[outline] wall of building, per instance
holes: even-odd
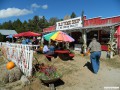
[[[99,17],[88,19],[84,18],[84,27],[90,26],[103,25],[116,23],[120,23],[120,16],[115,16],[117,17],[104,18]]]

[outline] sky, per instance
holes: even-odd
[[[100,16],[103,18],[106,18],[116,16],[120,16],[120,0],[0,0],[0,21],[1,25],[2,23],[10,20],[13,21],[19,19],[23,22],[24,20],[28,21],[28,20],[33,18],[36,15],[40,17],[45,16],[45,17],[48,21],[51,17],[57,17],[59,19],[63,19],[65,15],[71,15],[72,12],[74,12],[78,17],[81,16],[81,12],[84,11],[84,15],[86,15],[88,19]]]

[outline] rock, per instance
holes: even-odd
[[[0,66],[0,82],[3,84],[5,84],[9,82],[9,73],[8,75],[5,65],[6,67],[5,63],[4,65]]]
[[[10,83],[16,81],[20,79],[22,74],[19,68],[17,67],[12,68],[14,69],[8,70],[6,68],[6,64],[5,64],[1,66],[0,65],[1,70],[0,68],[0,74],[1,72],[0,77],[0,82],[3,84],[9,83],[10,81]]]
[[[0,76],[0,82],[3,84],[9,83],[9,76],[7,72],[3,72]]]
[[[17,81],[3,85],[4,86],[0,86],[0,90],[24,90],[21,88],[25,87],[21,84],[23,83],[19,80]]]
[[[19,79],[23,82],[22,83],[24,86],[30,84],[30,82],[26,76],[22,75],[21,79]]]
[[[15,68],[14,70],[16,73],[15,74],[16,80],[20,80],[20,79],[22,75],[22,74],[19,68]]]

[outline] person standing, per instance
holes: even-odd
[[[101,44],[95,39],[97,38],[93,38],[88,47],[88,50],[86,51],[90,51],[91,55],[90,54],[90,59],[93,70],[93,71],[96,75],[99,69],[100,63],[100,61],[99,60],[101,56]]]
[[[26,41],[26,40],[23,36],[22,43],[23,44],[27,44]]]
[[[29,38],[26,38],[26,43],[28,44],[32,43],[31,42]]]

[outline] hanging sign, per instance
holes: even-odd
[[[82,27],[82,22],[81,17],[76,17],[78,18],[75,18],[67,20],[61,21],[56,23],[56,30],[66,30],[69,29],[67,30],[72,29],[79,27]]]

